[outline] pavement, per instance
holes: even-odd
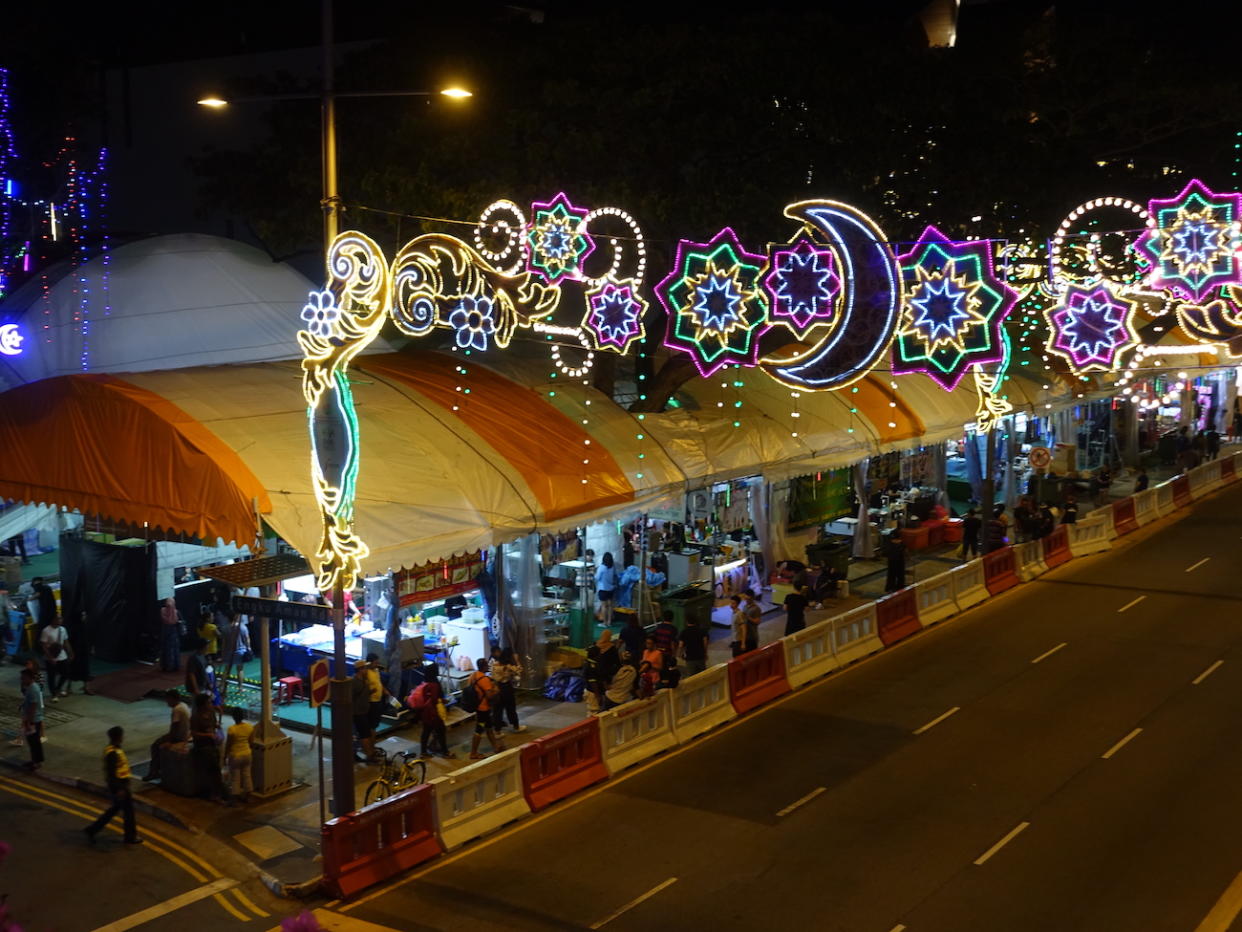
[[[268,888],[278,895],[306,895],[313,891],[321,872],[318,844],[321,813],[318,752],[309,734],[286,729],[293,742],[295,788],[269,799],[228,808],[205,800],[174,795],[151,783],[135,783],[138,812],[193,832],[208,834],[251,863]],[[120,723],[126,730],[129,753],[137,774],[145,773],[148,743],[167,729],[168,709],[161,699],[124,703],[100,696],[75,694],[48,705],[46,763],[35,778],[105,796],[99,758],[107,728]],[[510,747],[556,731],[586,717],[585,704],[552,702],[533,692],[519,693],[519,717],[526,731],[505,736]],[[808,625],[884,595],[885,569],[883,561],[855,560],[850,569],[851,595],[808,611]],[[428,761],[428,778],[440,777],[469,764],[470,728],[461,712],[453,709],[449,735],[456,760],[437,758]],[[907,581],[913,583],[961,564],[953,544],[914,554],[907,562]],[[25,748],[9,746],[16,721],[0,717],[0,767],[20,768],[27,758]],[[382,732],[378,746],[390,752],[417,749],[418,726]],[[761,644],[777,640],[784,632],[784,615],[779,609],[765,603],[765,618],[760,628]],[[0,701],[8,708],[18,695],[18,667],[7,663],[0,667]],[[709,665],[729,660],[729,629],[715,627],[709,645]],[[355,790],[359,807],[367,786],[379,773],[373,765],[357,765]],[[1129,493],[1132,477],[1121,476],[1111,489],[1114,499]],[[324,773],[331,779],[330,741],[324,757]],[[1149,471],[1153,485],[1165,476]]]

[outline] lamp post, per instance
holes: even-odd
[[[325,260],[339,232],[341,207],[338,186],[335,103],[339,97],[427,97],[437,95],[458,99],[472,97],[471,91],[453,86],[439,91],[338,92],[335,87],[333,60],[333,0],[322,0],[322,83],[320,93],[228,98],[210,96],[197,100],[199,105],[215,109],[223,108],[232,103],[267,102],[304,99],[321,101],[321,134],[322,208],[324,215],[324,250]],[[338,573],[331,589],[331,617],[334,633],[334,674],[331,687],[332,735],[333,814],[338,817],[354,811],[355,805],[351,684],[347,673],[348,659],[346,654],[344,593]],[[329,460],[344,460],[344,450],[326,453]],[[333,439],[344,446],[338,430],[323,438],[330,443]]]

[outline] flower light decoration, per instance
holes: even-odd
[[[588,292],[587,297],[587,311],[582,324],[583,333],[596,349],[613,349],[619,353],[625,353],[633,342],[645,339],[645,329],[643,321],[648,305],[630,281],[622,282],[610,279]]]
[[[1154,199],[1149,202],[1148,228],[1135,243],[1136,251],[1151,264],[1146,282],[1154,289],[1166,289],[1192,303],[1200,304],[1215,289],[1228,284],[1242,284],[1242,270],[1237,253],[1242,246],[1238,223],[1242,216],[1242,193],[1216,194],[1197,179],[1191,181],[1177,196],[1169,199]]]
[[[702,377],[708,377],[730,362],[752,367],[757,364],[758,337],[768,329],[768,303],[760,283],[762,256],[746,252],[731,229],[726,227],[705,244],[679,240],[673,269],[654,289],[668,316],[665,344],[668,348],[688,354]]]
[[[1091,287],[1069,284],[1060,304],[1044,313],[1049,331],[1047,349],[1067,360],[1076,375],[1095,370],[1111,370],[1119,365],[1122,352],[1140,342],[1133,323],[1137,302],[1118,294],[1116,288],[1102,280]]]
[[[789,244],[772,250],[766,263],[763,283],[769,299],[772,323],[784,324],[801,339],[813,327],[833,322],[841,289],[841,278],[836,268],[837,262],[832,251],[813,242],[802,234]]]
[[[972,364],[998,363],[1004,354],[1002,326],[1019,296],[996,273],[992,264],[991,245],[986,241],[951,242],[935,227],[930,225],[910,251],[898,257],[906,287],[903,311],[894,342],[893,373],[925,372],[947,391],[952,391]]]
[[[528,252],[527,267],[530,272],[540,277],[549,285],[555,285],[564,279],[576,279],[581,277],[581,264],[594,249],[593,239],[584,231],[584,224],[589,212],[570,203],[566,195],[561,191],[550,202],[536,202],[532,204],[533,219],[526,233]]]

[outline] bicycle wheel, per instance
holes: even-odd
[[[377,779],[370,784],[367,789],[364,798],[364,805],[370,805],[387,797],[391,794],[392,790],[391,786],[388,781]]]
[[[402,774],[402,778],[401,782],[403,786],[414,786],[423,784],[426,780],[426,762],[421,759],[410,759],[405,762]]]

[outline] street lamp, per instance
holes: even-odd
[[[264,102],[303,99],[321,101],[321,118],[322,207],[324,212],[324,261],[339,231],[340,200],[337,187],[337,164],[335,102],[338,97],[426,97],[440,95],[459,100],[474,96],[471,92],[459,87],[449,87],[439,91],[337,92],[334,85],[332,0],[322,0],[322,88],[318,94],[300,94],[231,98],[207,96],[198,100],[198,105],[220,110],[231,103]],[[331,690],[332,720],[332,744],[333,814],[339,817],[354,811],[355,793],[354,783],[353,736],[350,681],[346,674],[347,661],[345,636],[344,593],[339,581],[332,588],[332,618],[334,633],[334,674]]]

